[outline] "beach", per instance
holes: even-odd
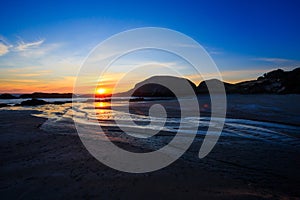
[[[71,119],[62,119],[54,121],[41,116],[39,109],[32,109],[0,110],[1,126],[0,144],[1,162],[0,194],[3,199],[24,199],[83,198],[144,199],[165,198],[180,199],[184,198],[195,199],[285,199],[300,198],[300,178],[299,137],[288,135],[274,137],[256,134],[238,137],[234,137],[227,132],[235,130],[226,126],[238,122],[230,121],[225,124],[225,128],[218,142],[210,154],[202,159],[198,158],[199,149],[203,140],[203,134],[198,134],[192,145],[182,157],[170,165],[157,171],[141,174],[134,174],[117,171],[106,166],[95,159],[85,148],[76,132],[75,126]],[[142,148],[137,144],[133,145],[124,139],[121,143],[124,148]],[[59,126],[63,120],[68,121],[57,132],[52,126]],[[297,126],[292,126],[296,128],[290,131],[297,135]],[[158,135],[158,141],[164,141],[166,136],[161,140]],[[249,134],[251,128],[248,123]]]

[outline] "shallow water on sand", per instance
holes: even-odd
[[[146,102],[134,102],[130,103],[134,108],[133,112],[128,113],[122,112],[112,109],[110,103],[106,102],[100,102],[76,103],[72,104],[68,103],[60,105],[49,104],[35,107],[12,107],[3,109],[19,110],[26,109],[40,111],[35,116],[48,118],[48,121],[41,127],[51,133],[74,134],[73,120],[91,129],[92,132],[101,133],[102,131],[98,126],[114,131],[121,131],[117,127],[123,129],[129,127],[135,137],[143,137],[143,133],[145,129],[157,132],[162,131],[175,134],[180,131],[181,133],[192,134],[194,129],[198,127],[197,134],[202,135],[209,134],[214,135],[214,132],[206,132],[209,125],[213,127],[218,128],[222,118],[210,118],[207,114],[202,115],[202,112],[206,113],[209,112],[209,99],[202,97],[199,101],[201,112],[201,116],[190,116],[181,118],[174,112],[170,112],[163,127],[160,123],[166,119],[159,117],[151,117],[152,122],[150,125],[150,118],[144,111],[148,108],[150,104],[157,103],[162,104],[172,110],[179,111],[173,100],[164,101]],[[230,137],[240,137],[250,139],[259,140],[271,143],[279,143],[285,145],[291,145],[295,147],[300,147],[300,127],[296,124],[286,124],[284,119],[282,123],[272,122],[272,117],[263,118],[263,120],[255,115],[266,116],[275,115],[274,119],[278,119],[278,115],[286,116],[290,116],[292,122],[297,122],[298,119],[294,112],[289,115],[290,110],[285,108],[287,105],[282,106],[282,102],[278,100],[277,96],[271,96],[273,106],[267,106],[257,100],[250,104],[242,104],[238,102],[236,96],[232,95],[233,100],[228,102],[228,109],[229,117],[226,118],[223,130],[220,137],[232,138]],[[244,112],[247,108],[249,119],[244,116],[237,115]],[[116,107],[121,107],[125,105],[125,101],[118,101]],[[288,98],[279,97],[286,102]],[[249,95],[244,98],[249,102]],[[132,121],[136,122],[133,124],[129,123]],[[115,120],[119,123],[116,125]]]

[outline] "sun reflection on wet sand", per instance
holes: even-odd
[[[109,102],[96,102],[94,103],[95,109],[97,109],[101,110],[106,109],[110,109],[111,107],[111,103]]]

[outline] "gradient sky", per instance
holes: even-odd
[[[133,1],[86,1],[71,1],[67,2],[61,1],[6,1],[1,3],[0,22],[0,93],[6,92],[19,93],[39,91],[44,92],[72,92],[73,83],[80,65],[88,54],[96,45],[112,35],[129,29],[143,27],[161,27],[173,29],[181,32],[191,37],[204,46],[213,58],[222,74],[225,81],[230,82],[235,82],[252,79],[270,70],[279,68],[290,70],[300,66],[300,1],[254,1]],[[113,74],[108,74],[112,79],[116,79]]]

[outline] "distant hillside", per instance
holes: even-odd
[[[224,83],[225,88],[227,93],[251,94],[258,94],[262,93],[267,94],[300,94],[300,68],[297,68],[291,71],[284,71],[281,69],[276,70],[266,73],[262,76],[257,78],[257,80],[246,81],[234,84]],[[206,85],[206,82],[210,82],[213,81],[218,82],[222,82],[218,80],[214,79],[212,80],[208,80],[201,82],[197,88],[197,93],[208,93]]]
[[[36,93],[28,94],[24,94],[20,95],[19,99],[20,98],[72,98],[72,93],[44,93],[34,92]]]
[[[0,95],[0,99],[17,99],[17,97],[7,93],[2,94]]]
[[[175,95],[169,89],[162,86],[154,83],[159,81],[168,81],[176,84],[179,89],[182,81],[188,81],[194,90],[198,94],[208,94],[207,84],[216,85],[224,84],[225,89],[228,94],[232,93],[245,94],[300,94],[300,68],[297,68],[291,71],[284,71],[281,69],[276,70],[266,73],[262,76],[257,78],[257,80],[246,81],[234,84],[227,83],[216,79],[212,79],[203,81],[196,87],[194,83],[193,83],[187,79],[169,76],[154,76],[147,79],[136,84],[133,89],[132,89],[127,92],[117,94],[117,96],[126,96],[132,93],[134,94],[131,96],[142,97],[172,97]],[[215,90],[215,92],[220,92],[220,90]],[[185,91],[180,92],[184,95]]]

